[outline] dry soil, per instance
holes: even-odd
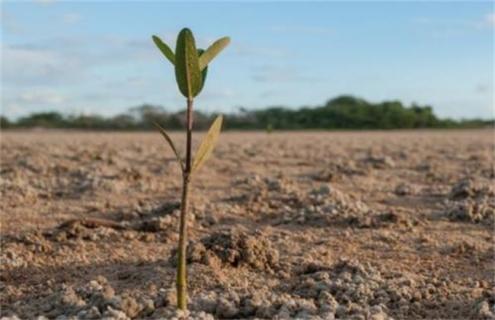
[[[175,311],[175,275],[178,213],[181,183],[180,170],[170,150],[158,133],[91,133],[56,131],[1,132],[1,174],[0,178],[1,242],[1,319],[164,319],[188,317],[192,319],[234,318],[289,319],[495,319],[494,266],[494,130],[456,131],[322,132],[263,133],[223,132],[213,156],[192,182],[188,266],[190,300],[188,313]],[[183,134],[175,132],[172,136],[180,146],[184,144]],[[195,134],[195,146],[202,135]]]

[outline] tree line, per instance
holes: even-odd
[[[346,95],[334,98],[320,106],[292,109],[282,106],[278,106],[255,110],[247,110],[243,108],[234,113],[224,114],[224,129],[257,130],[292,130],[315,129],[403,129],[426,128],[473,128],[491,126],[495,124],[494,120],[473,119],[465,120],[440,119],[435,115],[431,106],[422,106],[414,104],[405,107],[400,101],[386,101],[378,103],[371,103],[365,100],[352,96]],[[85,129],[100,130],[148,130],[153,129],[153,121],[170,130],[183,129],[185,122],[185,111],[169,112],[161,106],[145,104],[131,108],[127,112],[110,117],[105,117],[98,115],[66,115],[56,112],[34,113],[13,121],[1,115],[0,124],[1,129],[10,128],[32,128],[36,127],[49,128]],[[194,128],[201,130],[207,128],[216,115],[195,111],[194,116]]]

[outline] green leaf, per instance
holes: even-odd
[[[198,93],[200,93],[202,90],[204,86],[206,79],[208,70],[208,66],[201,71],[202,75],[202,83],[200,89]],[[197,49],[199,59],[200,57],[201,59],[201,55],[206,51],[203,49]]]
[[[173,52],[168,45],[163,42],[158,36],[153,35],[152,38],[155,44],[166,58],[174,65],[175,65],[175,56]]]
[[[205,69],[210,62],[230,43],[230,38],[228,37],[223,37],[212,44],[199,59],[199,64],[200,70],[201,70]]]
[[[175,70],[176,78],[179,89],[183,95],[189,99],[191,99],[198,94],[202,86],[202,77],[199,65],[198,53],[197,52],[194,37],[192,33],[189,29],[185,28],[180,31],[177,39],[175,57]]]
[[[204,163],[208,159],[212,152],[218,139],[221,129],[223,117],[220,114],[215,120],[208,131],[205,137],[201,143],[195,155],[192,167],[192,172],[197,171]]]
[[[154,122],[155,127],[157,128],[168,143],[174,153],[179,164],[181,168],[181,169],[183,173],[185,169],[184,164],[181,158],[179,153],[176,148],[171,138],[170,137],[166,132],[158,123]]]

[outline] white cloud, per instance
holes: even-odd
[[[2,114],[15,117],[24,115],[35,110],[41,110],[56,109],[67,101],[65,97],[57,92],[50,89],[42,88],[38,88],[40,87],[20,92],[15,92],[11,90],[3,90],[4,95],[2,97]]]
[[[2,44],[0,57],[2,65],[1,79],[3,88],[1,99],[1,112],[10,117],[17,117],[32,112],[50,109],[68,111],[67,107],[78,108],[89,106],[95,106],[95,111],[101,111],[99,104],[103,103],[120,107],[128,104],[137,103],[159,91],[149,89],[161,81],[126,74],[123,82],[110,88],[106,83],[118,81],[114,73],[109,73],[105,68],[117,68],[132,61],[136,63],[145,63],[158,54],[150,39],[138,39],[123,37],[99,35],[97,39],[84,36],[80,37],[53,37],[41,38],[36,41],[16,44]],[[73,91],[74,86],[80,87],[82,91],[75,95]]]
[[[495,27],[495,12],[493,12],[486,15],[485,15],[483,23],[486,26],[491,27]]]
[[[282,95],[283,97],[283,93],[281,91],[275,90],[266,90],[264,91],[259,93],[258,97],[261,99],[265,99],[270,98],[279,97]]]
[[[297,33],[301,34],[322,35],[330,35],[335,34],[335,30],[332,29],[327,27],[309,26],[274,26],[269,29],[274,32],[289,33],[293,34]]]
[[[18,103],[23,104],[52,104],[57,105],[62,103],[66,100],[63,96],[51,90],[40,89],[38,90],[30,91],[21,93],[16,99]]]
[[[415,24],[429,28],[429,29],[434,28],[434,32],[431,34],[443,34],[448,36],[452,36],[463,35],[468,31],[479,30],[483,30],[489,28],[495,28],[495,12],[491,12],[493,13],[488,13],[478,19],[442,19],[423,17],[412,19]]]
[[[67,13],[62,16],[62,21],[66,24],[73,24],[77,23],[81,20],[81,16],[77,13]]]
[[[236,93],[232,90],[227,88],[225,89],[217,90],[211,89],[207,89],[202,95],[202,99],[207,100],[220,100],[235,97]]]
[[[58,0],[33,0],[33,2],[38,4],[47,5],[53,4]]]
[[[85,81],[87,75],[98,67],[118,64],[130,61],[148,61],[150,57],[154,56],[158,53],[153,47],[151,40],[147,40],[108,36],[101,36],[96,39],[83,37],[64,37],[48,38],[35,42],[16,45],[3,45],[1,59],[3,67],[2,78],[4,85],[33,85],[64,84]]]
[[[264,58],[268,57],[277,58],[284,58],[290,56],[290,53],[282,49],[278,48],[271,48],[267,47],[253,46],[242,44],[234,43],[232,46],[233,51],[238,55],[243,56],[248,56],[250,57],[255,56],[259,56]]]
[[[487,84],[483,83],[480,83],[475,86],[475,92],[480,94],[484,94],[491,93],[493,90],[491,86]]]
[[[289,66],[281,66],[267,65],[260,67],[254,68],[254,72],[252,77],[254,81],[261,82],[295,82],[312,81],[317,79],[304,75],[300,71]]]
[[[7,32],[9,33],[16,34],[20,34],[23,32],[23,28],[17,20],[13,15],[9,14],[4,9],[2,10],[1,11],[1,19],[2,29]]]
[[[81,61],[75,57],[71,57],[51,50],[35,49],[24,47],[4,46],[2,49],[2,63],[3,67],[2,74],[2,81],[4,85],[40,85],[52,83],[66,82],[81,79],[83,71]]]

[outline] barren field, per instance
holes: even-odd
[[[190,313],[175,312],[175,267],[181,176],[173,155],[158,133],[87,133],[56,131],[1,132],[1,285],[1,319],[160,319],[260,318],[265,319],[495,319],[494,228],[495,224],[494,167],[494,130],[434,131],[258,133],[224,132],[213,156],[192,182],[188,256]],[[173,137],[180,146],[184,144],[183,134],[173,133]],[[195,134],[195,146],[202,135]]]

